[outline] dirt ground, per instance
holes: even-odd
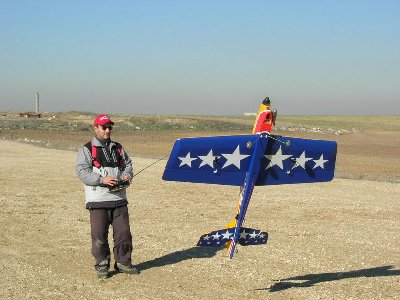
[[[140,174],[128,191],[131,226],[134,239],[133,261],[142,272],[138,277],[115,273],[107,280],[98,280],[93,267],[94,262],[91,253],[88,213],[84,208],[83,186],[75,176],[75,152],[40,147],[0,139],[0,181],[3,191],[0,195],[0,256],[3,269],[0,278],[0,299],[241,299],[245,297],[249,299],[400,299],[400,182],[387,182],[387,178],[399,176],[400,156],[399,140],[393,140],[393,132],[386,139],[374,140],[363,137],[343,138],[339,146],[338,163],[338,176],[330,183],[259,187],[255,189],[244,225],[268,231],[270,235],[268,245],[240,247],[233,259],[229,260],[225,249],[201,248],[195,247],[198,238],[206,232],[222,228],[233,216],[239,191],[237,187],[165,182],[160,179],[166,162],[162,160]],[[152,163],[155,159],[132,152],[136,171]],[[371,173],[382,181],[366,180]]]

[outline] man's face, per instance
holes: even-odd
[[[103,125],[98,125],[94,126],[94,129],[96,137],[101,140],[106,140],[110,139],[111,134],[112,126],[111,124],[105,124]]]

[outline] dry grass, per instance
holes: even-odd
[[[337,178],[363,179],[392,182],[400,182],[400,125],[400,116],[278,116],[277,129],[274,133],[283,135],[316,139],[324,139],[333,140],[338,143],[338,150],[336,174]],[[111,115],[117,123],[113,138],[122,142],[127,149],[129,154],[134,156],[157,159],[168,154],[176,138],[191,136],[205,136],[239,134],[248,134],[252,127],[253,117],[238,116],[234,117],[202,116],[198,117],[190,116],[153,116]],[[10,140],[16,140],[49,148],[63,149],[75,151],[92,137],[92,128],[91,123],[95,114],[72,112],[71,113],[49,114],[45,115],[43,119],[28,120],[12,114],[5,116],[0,116],[0,138]],[[170,124],[178,124],[176,129]],[[143,126],[136,130],[137,125]]]

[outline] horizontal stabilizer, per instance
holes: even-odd
[[[232,240],[234,235],[235,228],[226,228],[228,229],[223,229],[211,232],[207,234],[202,235],[198,241],[197,246],[206,247],[219,247],[224,246],[224,244]],[[240,236],[238,242],[241,246],[255,245],[266,244],[268,239],[268,232],[263,232],[259,230],[248,228],[242,227],[240,230]]]

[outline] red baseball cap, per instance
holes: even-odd
[[[94,126],[100,125],[101,126],[107,124],[109,124],[114,125],[114,124],[113,120],[112,122],[109,116],[104,114],[99,114],[94,120]]]

